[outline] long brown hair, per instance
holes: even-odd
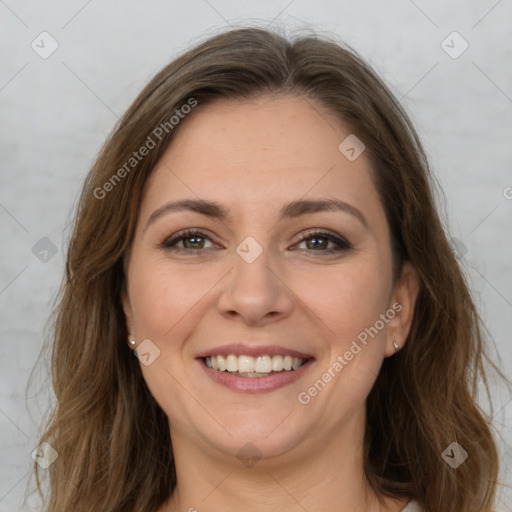
[[[120,298],[125,281],[123,263],[131,245],[145,182],[186,117],[175,123],[169,120],[176,111],[192,116],[206,103],[219,98],[249,98],[263,95],[292,94],[326,107],[348,125],[364,144],[372,165],[373,178],[380,196],[392,234],[396,278],[404,260],[409,260],[419,272],[420,288],[412,325],[405,348],[385,362],[367,401],[367,425],[364,447],[366,477],[378,495],[415,497],[429,512],[490,512],[495,502],[499,464],[491,419],[477,403],[477,384],[483,382],[489,394],[486,367],[505,377],[489,357],[481,321],[462,272],[436,210],[433,178],[422,146],[406,112],[374,71],[350,47],[324,36],[307,35],[290,40],[277,33],[253,27],[222,32],[180,56],[158,73],[136,98],[105,143],[84,184],[74,222],[66,264],[66,272],[55,311],[52,353],[52,379],[56,402],[40,440],[49,443],[59,456],[47,470],[50,492],[43,496],[40,466],[34,463],[37,485],[48,511],[153,512],[167,500],[177,483],[167,418],[145,384],[138,362],[126,345],[128,335]],[[455,470],[440,455],[455,440],[470,456]],[[133,161],[133,153],[144,146],[150,149],[144,157]]]

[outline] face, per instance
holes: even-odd
[[[127,290],[122,299],[129,331],[138,344],[146,340],[139,364],[151,392],[168,417],[173,441],[191,443],[207,453],[228,457],[235,454],[249,441],[265,456],[303,456],[364,427],[365,400],[372,387],[384,358],[394,355],[393,340],[403,347],[411,322],[418,281],[413,268],[406,262],[401,277],[393,283],[389,229],[365,152],[353,161],[337,148],[351,131],[315,101],[284,95],[249,101],[219,100],[199,109],[185,121],[147,182],[127,270]]]

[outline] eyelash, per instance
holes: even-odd
[[[299,244],[306,240],[313,238],[324,238],[338,245],[338,248],[315,251],[311,249],[304,249],[310,251],[319,252],[325,254],[333,254],[352,249],[352,245],[345,239],[341,237],[338,237],[327,231],[320,230],[316,230],[304,234],[296,244]],[[192,229],[189,229],[179,232],[165,240],[161,245],[163,249],[196,254],[203,252],[208,249],[191,249],[176,247],[175,244],[187,238],[198,237],[207,239],[213,242],[207,235],[200,231]]]

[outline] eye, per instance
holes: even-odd
[[[306,250],[310,250],[316,252],[320,252],[326,254],[330,254],[348,250],[352,248],[351,244],[343,238],[339,237],[328,231],[316,230],[318,231],[309,232],[303,235],[297,245],[299,245],[305,242],[306,244]],[[334,247],[329,247],[329,243],[334,244]]]
[[[165,249],[196,254],[203,252],[207,249],[218,248],[218,244],[213,243],[211,239],[206,234],[201,231],[193,229],[189,229],[178,232],[167,239],[160,245]],[[318,230],[305,233],[294,247],[297,247],[304,243],[307,245],[305,249],[299,248],[299,250],[311,251],[326,254],[331,254],[352,249],[351,245],[347,240],[328,231]],[[208,242],[212,244],[210,247],[204,245]]]
[[[179,251],[195,252],[197,253],[203,251],[205,248],[205,241],[211,242],[211,239],[201,231],[191,229],[187,229],[171,236],[162,243],[162,248],[171,249]],[[183,247],[178,246],[181,242]]]

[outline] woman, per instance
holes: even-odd
[[[58,404],[42,438],[59,454],[49,471],[48,511],[254,511],[295,510],[472,512],[493,510],[498,476],[497,450],[489,419],[476,404],[476,383],[487,378],[482,363],[488,361],[479,317],[434,205],[431,177],[424,152],[409,119],[385,85],[353,51],[325,39],[309,37],[292,41],[262,29],[239,29],[212,38],[168,64],[141,92],[107,141],[85,182],[69,248],[66,277],[57,313],[53,354],[53,382]]]

